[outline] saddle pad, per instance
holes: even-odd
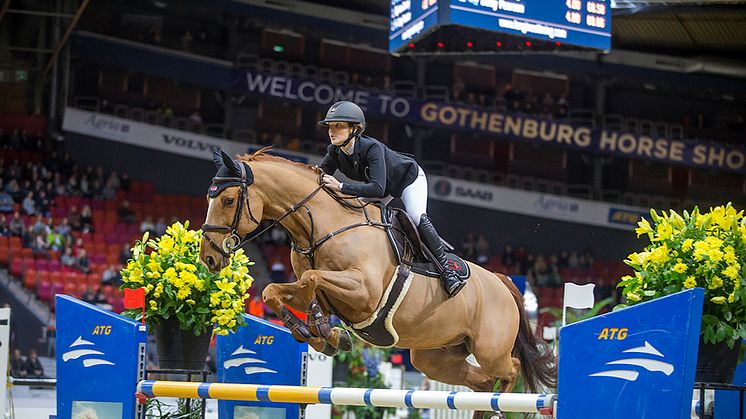
[[[446,253],[448,261],[448,267],[453,270],[455,270],[459,278],[463,280],[470,278],[470,269],[467,263],[460,257],[452,253]],[[414,263],[412,266],[412,270],[417,273],[433,277],[440,277],[440,273],[432,263]]]
[[[393,278],[385,292],[377,309],[370,318],[362,322],[351,325],[350,327],[354,334],[364,341],[372,345],[380,347],[392,347],[398,342],[399,337],[393,326],[393,318],[398,308],[408,291],[413,275],[408,266],[400,265],[395,273]]]

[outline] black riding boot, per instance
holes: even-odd
[[[455,271],[451,270],[448,265],[446,256],[443,244],[436,230],[427,215],[423,213],[418,226],[418,231],[422,240],[425,245],[436,258],[436,263],[441,272],[441,285],[446,293],[451,297],[455,295],[462,289],[466,282],[459,279]]]

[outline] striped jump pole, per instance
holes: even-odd
[[[137,388],[138,392],[148,397],[169,397],[290,403],[388,407],[406,407],[428,409],[443,409],[535,413],[553,417],[556,394],[537,394],[435,391],[316,387],[217,383],[200,383],[144,380],[139,382]]]

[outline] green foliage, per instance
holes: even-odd
[[[196,399],[183,399],[181,398],[177,400],[177,406],[167,406],[160,400],[156,398],[152,398],[147,400],[145,411],[145,419],[201,419],[201,401]],[[189,402],[189,406],[187,406],[187,402]]]
[[[746,274],[746,220],[743,216],[743,211],[737,211],[729,204],[710,209],[709,213],[701,213],[697,207],[690,213],[686,211],[681,215],[672,210],[668,213],[657,214],[655,210],[651,210],[651,223],[644,219],[638,223],[637,234],[647,236],[650,242],[643,251],[630,254],[625,263],[634,269],[634,276],[624,276],[618,285],[627,301],[622,307],[650,300],[694,287],[703,287],[705,292],[702,325],[702,334],[704,342],[713,344],[725,341],[731,348],[746,337],[746,291],[742,285],[742,280]]]

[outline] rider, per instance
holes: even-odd
[[[465,284],[448,265],[443,243],[426,213],[428,192],[426,176],[422,169],[412,157],[395,152],[374,138],[362,135],[366,125],[365,116],[360,106],[348,101],[340,101],[330,107],[324,120],[318,122],[319,126],[327,127],[331,143],[320,166],[325,173],[323,180],[325,186],[335,191],[358,197],[383,199],[386,203],[396,197],[400,197],[408,214],[417,225],[418,231],[424,243],[436,259],[442,274],[440,283],[450,298],[457,294]],[[338,169],[349,178],[363,183],[341,183],[332,176]]]

